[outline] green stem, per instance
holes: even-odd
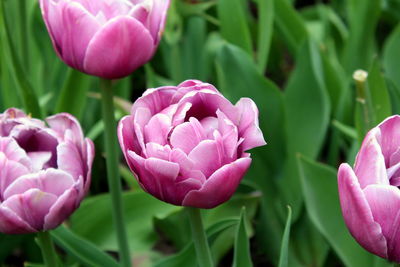
[[[212,267],[214,266],[211,254],[206,235],[204,229],[201,216],[200,209],[187,207],[189,215],[192,232],[192,238],[194,242],[197,258],[198,265],[201,267]]]
[[[37,235],[37,240],[41,249],[44,262],[46,267],[55,267],[59,266],[56,252],[52,240],[48,231],[44,232],[38,232]]]
[[[356,93],[357,97],[356,100],[361,107],[363,122],[363,136],[367,133],[369,129],[373,127],[373,123],[372,110],[369,105],[370,105],[368,98],[367,85],[367,81],[368,73],[362,70],[358,70],[353,74],[353,78],[355,82],[356,86]]]
[[[119,246],[120,260],[123,267],[131,267],[131,262],[127,237],[123,216],[122,190],[119,169],[119,148],[116,131],[117,131],[116,123],[114,115],[114,111],[113,94],[111,80],[107,80],[101,79],[102,108],[103,118],[105,129],[105,139],[106,151],[107,175],[112,204],[112,214],[117,235],[118,244]]]

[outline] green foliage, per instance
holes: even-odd
[[[125,79],[114,82],[116,119],[129,113],[131,104],[148,88],[178,84],[187,79],[199,79],[213,84],[233,103],[244,97],[251,97],[259,108],[259,124],[268,146],[251,150],[252,165],[235,194],[228,202],[214,209],[202,211],[212,255],[216,266],[278,266],[282,267],[329,266],[365,266],[384,267],[390,264],[366,252],[350,235],[342,219],[337,186],[337,167],[342,162],[353,163],[365,133],[390,115],[400,113],[400,2],[396,0],[335,0],[329,1],[280,0],[172,0],[167,23],[159,48],[150,62]],[[51,232],[66,266],[117,266],[118,254],[104,164],[104,126],[100,114],[99,84],[96,79],[68,68],[56,55],[41,16],[38,1],[0,0],[0,106],[2,110],[12,107],[22,108],[36,118],[62,112],[69,112],[78,118],[86,135],[94,140],[96,148],[91,190],[77,211],[59,228]],[[187,215],[184,209],[161,202],[143,191],[121,157],[119,162],[125,191],[123,195],[125,222],[134,263],[139,267],[197,267],[196,256]],[[0,266],[12,266],[15,259],[26,262],[25,266],[41,266],[41,257],[31,235],[23,236],[0,235]],[[368,72],[361,97],[352,75],[358,68]]]

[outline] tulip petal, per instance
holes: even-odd
[[[229,164],[225,165],[214,173],[212,175],[204,184],[199,190],[194,190],[189,192],[184,199],[182,205],[187,206],[210,209],[228,200],[232,196],[244,175],[249,167],[251,162],[251,158],[241,158]]]
[[[381,226],[383,235],[386,237],[387,243],[388,259],[392,261],[400,262],[400,232],[399,228],[400,220],[400,192],[398,188],[393,186],[377,185],[370,185],[364,189],[365,196],[370,206],[374,220]]]
[[[57,198],[55,195],[43,192],[37,189],[30,189],[23,194],[15,195],[10,198],[6,199],[2,204],[16,213],[22,220],[27,222],[31,227],[37,230],[42,230],[45,216],[49,211],[50,207],[56,202]]]
[[[72,175],[75,181],[80,176],[85,176],[87,172],[86,167],[86,163],[82,157],[81,151],[79,151],[77,146],[73,143],[69,141],[58,144],[57,150],[57,163],[58,169],[62,170]]]
[[[150,15],[149,30],[154,40],[154,44],[157,45],[159,42],[161,38],[162,32],[165,26],[166,17],[168,8],[170,4],[170,0],[154,0],[153,3],[152,9]]]
[[[146,144],[146,156],[160,159],[168,161],[170,156],[171,150],[170,146],[168,145],[163,146],[159,144],[152,142]]]
[[[43,192],[52,194],[56,196],[60,196],[61,195],[74,184],[74,181],[70,174],[56,169],[47,169],[47,170],[36,173],[27,174],[20,177],[11,184],[8,187],[4,192],[4,198],[6,199],[18,194],[22,194],[30,189],[34,188],[38,189]]]
[[[389,181],[387,173],[385,164],[385,160],[382,154],[381,148],[374,134],[368,134],[364,140],[360,150],[356,157],[356,161],[354,170],[355,174],[358,178],[358,180],[362,189],[371,184],[381,184],[388,185]]]
[[[17,162],[21,163],[23,165],[28,169],[31,169],[32,165],[30,159],[24,150],[20,148],[20,147],[17,142],[13,138],[9,137],[4,137],[0,136],[0,152],[4,153],[7,159]]]
[[[46,231],[54,228],[61,224],[64,220],[68,218],[75,209],[79,206],[80,200],[79,191],[74,186],[66,191],[61,195],[50,209],[47,215],[45,216],[43,229]]]
[[[51,30],[50,34],[53,34],[54,41],[57,45],[56,47],[62,59],[69,65],[82,71],[84,67],[84,59],[89,43],[101,26],[94,16],[91,14],[79,3],[71,1],[62,1],[53,7],[59,10],[52,10],[52,4],[49,5],[48,26]]]
[[[157,143],[161,145],[166,145],[169,132],[171,128],[171,122],[169,117],[163,114],[156,114],[156,115],[152,117],[148,123],[144,128],[144,137],[145,143],[152,142]]]
[[[348,164],[341,164],[338,173],[338,183],[340,202],[344,219],[346,224],[354,238],[368,251],[381,257],[387,258],[387,244],[380,225],[375,221],[370,207],[357,179],[354,172]]]
[[[145,91],[142,97],[138,98],[135,102],[132,107],[131,114],[135,114],[138,109],[143,108],[150,110],[150,117],[170,106],[171,100],[173,96],[177,90],[177,88],[172,86],[166,86],[154,89],[149,89]]]
[[[181,124],[175,127],[171,134],[170,138],[170,142],[173,148],[179,148],[187,154],[189,154],[192,150],[195,147],[202,141],[206,139],[206,136],[203,128],[199,121],[193,117],[188,120],[190,121]]]
[[[93,141],[87,138],[85,140],[86,150],[85,148],[86,160],[86,166],[87,170],[86,175],[84,181],[84,191],[80,193],[86,194],[89,190],[89,189],[91,182],[92,166],[95,154],[95,150]]]
[[[388,118],[380,124],[379,123],[380,134],[376,134],[381,147],[385,160],[386,166],[389,166],[391,155],[397,151],[400,146],[400,115],[395,115]]]
[[[188,156],[194,163],[194,168],[201,171],[207,178],[223,165],[224,153],[223,149],[223,145],[218,142],[214,140],[205,140],[201,142],[193,149]]]
[[[71,131],[71,135],[73,138],[73,142],[79,145],[81,144],[84,139],[82,128],[76,118],[71,115],[67,113],[60,113],[46,118],[46,121],[52,130],[54,130],[57,134],[58,138],[62,139],[60,140],[65,140],[65,135],[68,129]]]
[[[84,69],[87,73],[109,79],[117,79],[128,75],[149,60],[153,54],[154,50],[154,45],[153,40],[147,29],[138,21],[130,17],[120,16],[108,21],[94,36],[90,42],[86,52],[84,63]]]
[[[23,165],[17,162],[8,160],[3,153],[0,152],[0,201],[4,200],[4,192],[11,183],[13,182],[21,176],[26,174],[30,171]]]
[[[258,115],[259,113],[258,109],[254,101],[249,98],[242,98],[237,102],[236,107],[238,108],[240,115],[240,119],[238,128],[239,132],[239,136],[243,137],[244,139],[242,146],[243,151],[247,151],[249,149],[260,146],[266,145],[261,129],[259,127]]]
[[[24,221],[13,211],[7,207],[1,204],[0,205],[0,232],[8,234],[23,234],[36,232],[37,230],[31,227],[28,223]]]

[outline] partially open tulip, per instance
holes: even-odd
[[[134,173],[143,189],[157,198],[171,204],[203,208],[212,208],[226,201],[232,196],[245,173],[249,167],[251,162],[250,154],[245,151],[255,147],[265,145],[265,141],[258,125],[258,110],[255,104],[251,99],[245,98],[240,99],[236,105],[232,104],[218,92],[214,86],[199,81],[189,80],[176,87],[170,86],[147,90],[134,104],[131,111],[131,115],[125,117],[120,121],[118,131],[120,144],[129,166]]]
[[[108,79],[116,79],[126,76],[151,59],[159,43],[162,32],[164,28],[166,15],[170,0],[40,0],[43,17],[55,49],[60,58],[68,65],[85,73]]]
[[[42,121],[31,118],[18,109],[9,109],[0,115],[0,232],[11,234],[21,234],[48,230],[56,227],[66,219],[79,205],[87,191],[90,184],[91,169],[94,153],[93,143],[88,139],[84,139],[79,123],[70,114],[60,114],[46,118],[48,126]]]
[[[345,222],[354,238],[368,251],[381,257],[386,258],[392,261],[400,262],[400,191],[398,187],[400,184],[400,116],[392,116],[370,131],[365,138],[356,159],[355,165],[353,170],[348,164],[342,164],[339,169],[338,178],[340,201]]]

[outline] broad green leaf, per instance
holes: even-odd
[[[248,12],[243,0],[218,0],[217,3],[218,16],[220,20],[220,31],[224,39],[231,43],[240,47],[245,51],[251,55],[253,50],[252,43],[246,12]]]
[[[385,79],[384,79],[379,62],[376,60],[372,66],[369,72],[368,77],[368,88],[370,96],[373,115],[373,125],[378,124],[392,114],[392,110],[391,105],[389,94]]]
[[[286,0],[274,0],[274,17],[278,28],[285,40],[287,46],[293,55],[296,55],[297,51],[299,50],[300,46],[307,37],[308,35],[304,21],[291,4]]]
[[[357,140],[358,136],[357,131],[352,127],[344,124],[336,120],[333,120],[332,123],[333,126],[342,133],[351,139],[356,140]]]
[[[249,267],[253,266],[253,264],[251,258],[249,242],[249,237],[246,230],[246,210],[244,207],[241,212],[241,214],[238,225],[235,239],[233,267]]]
[[[7,61],[9,64],[11,72],[17,84],[17,87],[22,98],[26,111],[30,113],[35,117],[40,118],[42,117],[42,112],[38,102],[38,99],[35,92],[24,73],[23,69],[14,46],[12,43],[11,35],[9,26],[5,17],[5,2],[2,0],[0,3],[0,31],[5,32],[0,36],[2,44],[2,48],[6,51],[4,54],[7,55]]]
[[[56,104],[55,113],[67,112],[73,115],[78,119],[80,119],[84,110],[87,97],[87,93],[90,87],[91,77],[76,70],[69,68],[67,76],[65,80]]]
[[[182,65],[183,79],[191,79],[206,80],[208,67],[207,66],[207,59],[205,53],[205,46],[207,34],[206,22],[203,18],[199,17],[190,17],[187,22],[186,36],[183,42],[182,47],[183,51],[182,56]]]
[[[66,253],[70,255],[83,264],[87,266],[99,267],[104,266],[114,267],[118,267],[120,265],[111,256],[105,253],[98,248],[94,245],[86,240],[78,236],[72,232],[64,226],[61,226],[56,229],[51,231],[51,234],[57,244],[66,251]]]
[[[400,88],[400,77],[399,73],[400,65],[400,49],[398,49],[400,46],[400,23],[387,39],[384,46],[383,53],[383,64],[386,76],[392,81],[397,88]]]
[[[291,224],[291,218],[292,212],[290,206],[288,206],[288,214],[285,228],[284,233],[282,239],[281,248],[281,252],[279,262],[279,267],[287,267],[288,265],[288,256],[289,244],[289,240]]]
[[[157,240],[157,235],[153,230],[153,217],[159,215],[168,214],[180,208],[175,206],[170,205],[156,199],[150,195],[144,192],[129,192],[123,194],[124,217],[126,222],[126,226],[128,238],[132,251],[145,251],[151,248]],[[75,233],[97,245],[100,249],[117,251],[117,242],[115,238],[114,230],[111,213],[110,195],[104,194],[88,198],[84,201],[79,209],[73,214],[71,224],[72,229]]]
[[[336,170],[328,166],[316,163],[302,156],[298,158],[298,164],[301,176],[301,186],[305,201],[306,208],[311,220],[315,226],[327,240],[340,258],[346,266],[355,267],[369,266],[374,257],[357,244],[348,231],[343,220],[339,202],[337,183]]]
[[[347,0],[347,15],[350,27],[349,38],[344,51],[343,64],[347,72],[351,74],[357,69],[368,69],[374,53],[373,49],[374,44],[375,30],[381,10],[381,0],[371,0],[367,1],[361,0]]]
[[[267,147],[260,148],[264,157],[265,163],[270,168],[274,170],[278,170],[285,156],[284,123],[283,97],[276,85],[261,75],[249,56],[242,49],[230,44],[223,44],[217,54],[217,65],[218,87],[232,102],[236,102],[242,97],[249,97],[256,103],[259,110],[260,127],[268,144]]]
[[[285,99],[287,130],[287,142],[289,158],[284,169],[283,177],[279,180],[281,189],[284,196],[284,204],[288,204],[292,207],[294,221],[298,217],[302,201],[302,194],[298,189],[300,186],[299,174],[297,169],[296,154],[300,153],[312,158],[316,157],[320,151],[328,128],[330,115],[330,105],[329,98],[325,84],[322,64],[318,48],[311,42],[305,42],[299,51],[296,63],[296,67],[288,82],[285,91]]]
[[[265,72],[268,61],[271,45],[272,38],[274,30],[273,28],[274,18],[274,0],[257,0],[259,16],[258,27],[258,43],[257,50],[258,68],[261,74]]]

